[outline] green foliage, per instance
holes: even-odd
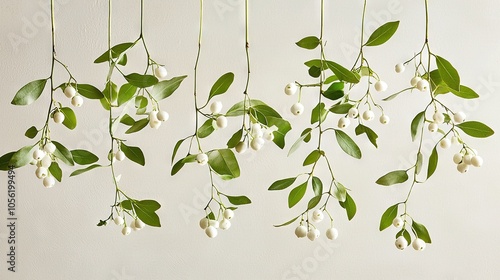
[[[288,207],[291,208],[297,204],[304,196],[307,189],[307,181],[297,187],[293,189],[292,190],[289,195],[288,200]]]
[[[153,86],[153,91],[152,89],[151,95],[158,101],[162,100],[169,97],[170,96],[176,91],[182,82],[187,76],[178,76],[180,77],[175,77],[169,80],[165,80],[160,82]]]
[[[153,200],[143,200],[139,201],[135,200],[125,200],[120,203],[120,206],[127,210],[136,212],[138,218],[146,224],[153,227],[161,227],[160,220],[156,212],[161,206],[157,201]]]
[[[132,73],[123,77],[128,81],[128,83],[139,88],[146,88],[154,85],[158,83],[158,79],[155,76],[151,75],[144,75],[136,73]]]
[[[38,131],[36,127],[35,126],[31,126],[25,133],[25,136],[31,139],[33,139],[38,133]]]
[[[379,178],[376,182],[377,184],[385,186],[390,186],[396,184],[402,183],[407,181],[409,177],[408,178],[407,170],[396,170],[391,172],[390,172]]]
[[[470,136],[478,138],[486,138],[491,136],[495,133],[494,132],[491,128],[484,124],[480,122],[476,121],[466,121],[455,126],[459,128],[462,130],[462,131]]]
[[[430,154],[429,160],[427,174],[427,179],[431,177],[434,173],[437,167],[438,163],[438,157],[437,146],[435,146],[432,151],[431,156]]]
[[[423,240],[424,242],[429,244],[433,242],[432,241],[427,229],[424,225],[418,223],[414,220],[413,220],[411,225],[417,237]]]
[[[337,142],[343,151],[347,154],[357,159],[361,159],[362,155],[361,151],[357,144],[344,132],[340,130],[335,129],[335,133],[337,141]]]
[[[271,191],[276,190],[282,190],[287,188],[293,184],[296,180],[297,178],[295,177],[291,177],[293,178],[287,178],[279,180],[273,183],[273,184],[267,189]]]
[[[234,80],[234,74],[230,72],[224,74],[215,82],[210,91],[208,100],[207,102],[213,98],[213,97],[218,95],[223,94],[227,91],[233,82]]]
[[[208,163],[214,172],[218,174],[223,180],[228,180],[240,177],[240,170],[238,162],[232,150],[228,149],[218,149],[220,150],[215,150],[208,153]]]
[[[396,217],[397,216],[399,203],[389,207],[383,214],[381,218],[379,229],[381,231],[391,226],[393,221]]]
[[[38,99],[42,93],[46,85],[48,79],[42,79],[40,80],[36,80],[29,83],[23,86],[16,94],[11,102],[11,104],[16,105],[29,105]]]
[[[86,150],[72,150],[71,152],[73,159],[76,164],[82,165],[86,165],[94,163],[98,161],[99,159],[96,155]]]
[[[425,118],[425,111],[418,113],[414,118],[411,123],[411,133],[412,141],[415,141],[417,134],[422,128]]]
[[[448,86],[450,88],[456,91],[460,91],[460,77],[457,71],[452,65],[450,62],[443,58],[439,56],[436,56],[436,64],[438,68],[439,73],[442,79]]]
[[[355,202],[351,196],[346,191],[346,196],[345,201],[339,201],[340,206],[346,210],[347,216],[349,220],[352,220],[354,217],[357,211],[357,207]]]
[[[63,123],[64,126],[71,130],[75,129],[77,125],[77,122],[76,115],[72,109],[68,107],[63,107],[59,109],[64,115],[65,117]]]
[[[399,26],[399,21],[395,21],[391,22],[388,22],[378,28],[371,34],[369,38],[365,44],[365,46],[376,46],[384,44],[386,42],[394,35],[397,30]]]
[[[143,166],[145,165],[145,159],[144,155],[142,151],[139,147],[128,146],[126,145],[122,142],[120,146],[121,149],[124,153],[127,158],[136,163]]]
[[[356,136],[357,135],[366,134],[370,142],[377,148],[378,148],[377,142],[378,136],[372,129],[368,127],[361,124],[359,124],[355,129]]]
[[[310,37],[306,37],[297,42],[296,41],[296,45],[302,48],[311,50],[316,48],[320,43],[320,39],[314,36],[308,36]]]

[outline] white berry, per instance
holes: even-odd
[[[395,218],[394,218],[392,223],[394,227],[399,228],[404,224],[404,222],[402,218],[401,217],[397,217]]]
[[[395,67],[395,72],[398,73],[403,73],[405,71],[405,67],[403,63],[398,63]]]
[[[47,142],[43,149],[46,153],[47,153],[51,154],[55,152],[56,148],[56,146],[51,142]]]
[[[483,163],[483,161],[482,157],[475,155],[477,156],[473,156],[471,160],[471,164],[476,167],[481,167]]]
[[[307,236],[307,229],[306,227],[301,225],[302,226],[298,226],[295,230],[295,235],[299,238],[303,238]]]
[[[169,115],[168,112],[164,111],[159,111],[157,114],[157,118],[158,120],[163,122],[168,120],[169,119]]]
[[[125,236],[129,235],[132,231],[132,228],[128,226],[124,227],[122,230],[122,234]]]
[[[43,184],[46,188],[50,188],[54,186],[55,184],[55,178],[52,176],[46,176],[43,180]]]
[[[290,110],[291,110],[292,114],[296,115],[300,115],[302,114],[304,110],[304,106],[300,103],[296,103],[294,104],[293,104]]]
[[[471,163],[472,159],[472,155],[468,154],[466,154],[463,158],[463,162],[468,165],[469,165],[473,164]]]
[[[453,115],[453,119],[456,124],[464,122],[466,117],[465,113],[460,111],[461,112],[458,112]]]
[[[220,227],[222,230],[226,230],[230,228],[231,226],[231,222],[227,219],[222,219],[222,221],[220,223]]]
[[[308,233],[307,234],[308,239],[312,241],[313,241],[319,237],[320,235],[320,231],[317,229],[310,229]]]
[[[78,95],[74,96],[71,100],[71,104],[75,107],[81,107],[83,104],[83,98],[81,96]]]
[[[408,242],[407,241],[404,237],[405,236],[400,236],[396,239],[395,244],[395,245],[398,249],[403,250],[408,246]]]
[[[205,153],[201,153],[197,155],[196,158],[197,163],[201,165],[206,165],[208,162],[208,157]]]
[[[240,154],[244,153],[247,149],[247,146],[246,142],[242,141],[238,143],[235,147],[236,152]]]
[[[375,90],[379,92],[383,92],[387,90],[388,86],[386,82],[382,81],[377,81],[374,86]]]
[[[468,171],[469,167],[470,166],[463,162],[457,165],[457,170],[461,173],[466,173]]]
[[[60,111],[58,111],[53,114],[53,119],[55,123],[62,123],[64,121],[65,117],[65,115]]]
[[[439,128],[437,123],[433,122],[428,125],[428,130],[431,132],[436,132],[438,129]]]
[[[417,77],[412,78],[410,82],[411,86],[413,87],[417,86],[417,83],[422,80],[420,77],[416,76]]]
[[[116,160],[121,161],[123,161],[125,158],[126,157],[124,152],[120,150],[116,152],[115,156]]]
[[[155,76],[158,78],[162,79],[166,77],[168,73],[165,67],[161,66],[158,66],[155,70]]]
[[[351,118],[356,118],[358,116],[359,112],[357,108],[350,108],[348,112],[348,116]]]
[[[294,95],[297,91],[298,88],[296,84],[294,83],[290,83],[286,85],[284,91],[286,95]]]
[[[224,116],[219,116],[218,118],[217,116],[216,123],[217,127],[222,129],[226,127],[227,127],[228,123],[227,118]]]
[[[33,159],[37,160],[38,161],[42,159],[47,154],[42,150],[38,149],[33,152]]]
[[[349,126],[350,124],[350,120],[348,119],[349,118],[341,117],[338,122],[338,127],[342,129],[343,128],[345,128]]]
[[[368,110],[362,113],[364,114],[362,116],[364,120],[369,121],[373,120],[374,116],[374,112],[370,110]]]
[[[210,110],[212,114],[219,114],[221,111],[223,107],[222,102],[218,101],[213,102],[210,106]]]
[[[443,123],[445,118],[443,113],[439,112],[435,112],[433,115],[433,118],[434,122],[438,123],[439,124]]]
[[[440,143],[439,142],[441,148],[446,149],[450,147],[451,145],[451,140],[447,138],[445,138],[441,140]]]
[[[35,174],[38,179],[42,179],[46,177],[47,177],[48,173],[48,172],[47,168],[43,167],[38,167],[35,172]]]
[[[322,211],[318,209],[313,212],[312,217],[311,217],[314,222],[318,223],[322,221],[324,217],[323,211]]]
[[[390,121],[390,120],[389,116],[388,116],[384,114],[379,118],[380,123],[384,124],[388,124]]]
[[[327,229],[326,233],[325,233],[328,239],[332,240],[336,240],[338,237],[338,231],[337,229],[332,227],[332,228]]]
[[[205,229],[205,231],[206,235],[210,238],[215,238],[217,236],[218,232],[216,228],[212,226],[210,226]]]
[[[220,225],[219,221],[215,220],[211,220],[210,218],[209,223],[209,227],[211,226],[217,229],[217,227],[218,229]]]
[[[199,226],[202,227],[200,228],[204,230],[205,229],[209,226],[209,219],[205,217],[201,219],[199,223]]]
[[[64,89],[64,93],[67,98],[72,98],[76,95],[76,91],[75,88],[74,88],[70,85],[69,85]]]
[[[421,79],[422,80],[418,81],[416,86],[418,90],[422,91],[422,92],[427,90],[429,86],[429,82],[427,80]]]
[[[251,148],[256,151],[258,151],[262,148],[265,143],[264,139],[260,137],[256,137],[255,139],[254,137],[250,143]]]
[[[422,239],[418,238],[417,238],[412,242],[412,246],[415,250],[420,251],[424,250],[426,246],[426,244]]]
[[[51,156],[47,154],[48,155],[45,155],[41,161],[41,166],[46,168],[50,167],[51,163],[52,165],[52,160]]]
[[[234,216],[234,211],[230,209],[225,209],[223,214],[225,219],[228,219],[229,220],[233,218]]]
[[[140,219],[136,219],[134,222],[135,224],[135,228],[139,229],[139,230],[144,228],[145,227],[145,223],[141,220]]]
[[[115,224],[118,225],[122,225],[124,224],[124,220],[123,217],[119,216],[118,216],[113,219]]]
[[[463,155],[460,153],[456,153],[453,157],[453,161],[455,164],[459,164],[461,163],[463,159]]]

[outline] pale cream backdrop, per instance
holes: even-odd
[[[302,62],[318,56],[318,52],[299,49],[293,43],[304,37],[319,34],[319,0],[259,0],[250,2],[250,51],[252,62],[251,96],[266,101],[291,121],[294,128],[287,138],[288,147],[283,151],[269,144],[258,153],[250,152],[239,157],[242,170],[242,177],[221,186],[229,194],[247,194],[254,202],[237,210],[232,227],[210,240],[198,226],[209,185],[206,169],[188,165],[175,177],[170,176],[170,158],[175,141],[193,132],[192,87],[198,25],[198,1],[172,1],[146,0],[145,33],[153,59],[166,64],[170,76],[189,75],[176,93],[161,104],[172,116],[159,130],[147,129],[128,138],[130,143],[141,147],[146,155],[146,168],[127,162],[119,164],[118,172],[124,175],[120,184],[132,197],[157,199],[163,205],[159,211],[163,227],[145,229],[124,238],[114,223],[100,229],[96,223],[108,215],[114,192],[109,169],[98,170],[73,178],[67,177],[72,169],[64,166],[65,178],[52,189],[45,189],[30,166],[17,170],[17,273],[7,271],[7,229],[6,224],[7,174],[0,174],[0,279],[105,279],[109,280],[188,279],[495,279],[499,278],[500,240],[498,170],[500,166],[498,135],[484,140],[466,138],[485,159],[484,166],[464,175],[457,172],[451,158],[455,150],[440,151],[440,163],[435,176],[414,191],[409,210],[412,215],[429,229],[433,242],[421,253],[409,248],[402,252],[394,247],[395,228],[378,232],[379,217],[387,207],[404,198],[409,185],[385,188],[373,183],[383,173],[399,168],[407,168],[417,145],[410,140],[409,126],[411,119],[425,106],[426,98],[418,92],[405,94],[383,105],[393,121],[387,126],[372,123],[379,136],[379,150],[362,137],[355,137],[363,152],[363,160],[355,160],[341,152],[333,138],[327,150],[335,156],[334,168],[339,179],[349,187],[358,205],[358,213],[353,221],[348,222],[344,210],[332,203],[340,238],[328,242],[324,235],[328,223],[319,226],[324,234],[315,242],[297,239],[293,232],[295,225],[277,229],[271,225],[286,221],[302,210],[287,208],[287,192],[268,192],[267,188],[273,181],[307,171],[301,167],[302,160],[314,147],[309,144],[287,159],[287,150],[308,124],[310,110],[315,102],[307,90],[304,95],[307,112],[299,118],[288,112],[296,98],[283,95],[284,84],[293,81],[311,81]],[[479,100],[466,101],[451,97],[444,98],[451,108],[465,111],[469,118],[484,121],[499,133],[500,79],[499,2],[494,0],[472,1],[430,1],[430,37],[432,50],[451,61],[461,74],[462,83],[475,88],[481,96]],[[33,142],[22,135],[27,128],[44,122],[48,100],[48,91],[30,107],[16,107],[9,104],[17,90],[27,82],[49,76],[50,62],[50,30],[47,14],[48,0],[2,1],[0,5],[0,81],[1,155]],[[221,97],[226,109],[241,98],[245,75],[243,0],[206,0],[204,46],[200,63],[200,89],[206,93],[221,73],[233,71],[237,78],[227,96]],[[93,64],[93,60],[106,49],[106,27],[107,1],[57,0],[57,56],[68,65],[80,82],[103,86],[107,66]],[[424,20],[423,1],[393,0],[371,0],[367,8],[367,33],[388,20],[401,20],[400,29],[385,46],[365,50],[372,65],[389,85],[388,93],[376,94],[379,99],[407,86],[412,74],[408,71],[403,74],[394,73],[394,65],[412,56],[423,44]],[[362,1],[326,0],[327,57],[347,66],[353,63],[359,38]],[[72,149],[85,148],[100,156],[102,164],[110,144],[105,128],[107,115],[98,102],[86,100],[84,106],[75,110],[80,124],[73,132],[53,124],[52,137]],[[135,40],[139,33],[139,0],[114,1],[112,44]],[[228,130],[217,132],[205,142],[208,147],[222,147],[237,125],[233,122]],[[139,48],[132,50],[127,71],[143,69],[144,57]],[[58,69],[56,79],[62,83],[66,76]]]

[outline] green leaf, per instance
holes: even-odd
[[[415,165],[416,170],[415,171],[417,175],[420,174],[422,166],[423,166],[423,154],[420,152],[417,153],[417,158],[416,167]]]
[[[292,223],[296,220],[297,220],[299,216],[296,217],[282,224],[278,225],[274,225],[274,227],[281,227],[286,226]]]
[[[4,171],[8,171],[10,168],[11,164],[10,164],[12,156],[16,153],[14,152],[10,152],[0,157],[0,170]]]
[[[321,200],[322,196],[320,195],[318,196],[314,196],[313,199],[312,197],[308,203],[308,207],[307,210],[310,210],[317,206]]]
[[[104,98],[104,96],[102,92],[100,90],[93,86],[88,84],[78,84],[74,86],[77,90],[80,95],[86,98],[91,99],[100,99]]]
[[[209,119],[205,121],[202,126],[198,129],[197,134],[199,138],[205,138],[207,137],[215,131],[215,129],[213,126],[213,120],[211,119]]]
[[[333,194],[336,199],[340,202],[344,202],[346,198],[347,191],[344,185],[339,182],[335,182],[335,186],[336,188],[334,190],[334,194]]]
[[[478,138],[485,138],[493,135],[495,133],[494,132],[491,128],[484,124],[480,122],[476,121],[467,121],[469,122],[464,122],[457,125],[456,126],[462,130],[462,131],[470,136]]]
[[[134,133],[140,131],[144,128],[146,127],[149,122],[148,118],[144,118],[137,121],[126,131],[125,130],[125,134],[129,134]]]
[[[240,176],[240,169],[236,158],[233,152],[229,149],[220,149],[212,151],[208,155],[208,163],[213,170],[224,180],[229,180]]]
[[[285,146],[285,137],[286,135],[292,128],[289,122],[281,118],[278,118],[269,116],[267,119],[268,119],[268,126],[270,127],[275,126],[279,129],[278,130],[273,132],[274,137],[273,141],[279,148],[283,149]]]
[[[324,103],[320,103],[312,110],[311,115],[311,124],[313,124],[320,121],[323,122],[324,122],[326,118],[329,111],[325,109],[325,105]]]
[[[8,166],[13,166],[14,168],[18,168],[24,166],[28,164],[32,161],[33,157],[31,152],[33,148],[33,146],[26,146],[16,151],[11,157]],[[8,158],[3,156],[3,160],[5,160]],[[10,154],[5,155],[6,156]]]
[[[431,238],[428,232],[428,231],[424,225],[417,223],[414,219],[412,222],[412,227],[415,232],[417,237],[421,239],[426,243],[431,244],[432,242]]]
[[[345,153],[357,159],[359,159],[363,156],[360,149],[354,141],[344,132],[340,130],[335,129],[335,133],[337,141],[339,145]]]
[[[316,48],[320,43],[320,39],[315,36],[308,36],[310,37],[306,37],[297,42],[296,41],[296,45],[302,48],[311,50]]]
[[[314,150],[307,156],[303,163],[303,166],[306,166],[314,163],[318,161],[323,153],[322,151],[318,150]]]
[[[288,204],[289,208],[291,208],[297,204],[303,197],[307,189],[307,181],[293,189],[292,190],[289,195],[288,200]]]
[[[268,189],[270,191],[278,190],[282,190],[287,188],[293,184],[296,180],[298,178],[294,177],[291,177],[293,178],[287,178],[279,180],[273,183]]]
[[[126,83],[121,86],[119,91],[118,94],[118,98],[117,102],[118,106],[120,106],[131,100],[137,91],[137,87],[128,83]]]
[[[29,138],[29,139],[33,139],[38,133],[37,127],[33,126],[31,127],[25,132],[25,136]]]
[[[436,56],[436,64],[438,68],[439,72],[440,75],[443,81],[452,89],[458,91],[460,91],[460,77],[456,69],[452,66],[450,62],[443,58],[439,56]]]
[[[303,135],[298,139],[296,141],[292,146],[289,151],[288,156],[289,156],[299,148],[302,143],[306,138],[310,137],[310,132],[312,131],[309,131],[309,132]]]
[[[357,207],[354,200],[352,198],[347,192],[346,194],[346,198],[344,202],[340,201],[339,202],[340,205],[345,209],[349,220],[352,220],[355,215],[357,211]]]
[[[385,186],[388,186],[405,182],[409,178],[406,170],[397,170],[388,173],[381,177],[376,181],[377,184]]]
[[[172,95],[178,88],[182,82],[187,76],[181,76],[177,77],[173,77],[173,78],[169,80],[165,80],[158,83],[153,87],[151,95],[158,101],[162,100]]]
[[[112,59],[118,58],[119,56],[130,48],[134,46],[135,43],[123,43],[116,45],[111,48],[111,55]],[[94,63],[99,63],[108,62],[110,59],[109,55],[110,51],[108,50],[105,52],[94,61]]]
[[[38,99],[42,93],[45,87],[47,80],[48,79],[43,79],[39,80],[36,80],[29,83],[23,86],[16,94],[11,102],[11,104],[16,105],[29,105]]]
[[[54,141],[50,141],[56,146],[56,150],[53,154],[54,156],[58,158],[67,165],[69,166],[73,166],[74,165],[74,161],[71,153],[66,147],[58,142]]]
[[[430,154],[429,160],[427,174],[427,179],[429,179],[434,173],[437,167],[438,163],[438,154],[436,146],[435,146],[432,151],[431,156]]]
[[[146,108],[148,104],[148,99],[146,97],[142,96],[136,96],[135,101],[135,107],[139,109]]]
[[[322,70],[322,71],[329,68],[328,67],[326,63],[327,62],[326,60],[315,59],[308,61],[304,63],[309,68],[314,66]],[[337,79],[338,81],[338,78]]]
[[[76,164],[82,165],[86,165],[94,163],[98,161],[99,159],[96,155],[86,150],[72,150],[71,152],[73,159]]]
[[[360,79],[360,78],[359,74],[355,73],[336,63],[332,61],[325,61],[329,69],[331,69],[334,74],[340,79],[338,80],[345,81],[351,83],[359,83]]]
[[[126,114],[125,115],[124,114],[120,120],[120,123],[130,126],[131,126],[135,124],[135,121],[130,115]]]
[[[466,86],[462,85],[460,86],[460,90],[458,91],[455,90],[450,88],[449,90],[455,95],[462,98],[467,99],[474,99],[479,97],[479,95],[472,89]]]
[[[306,143],[308,143],[311,139],[311,133],[312,129],[310,128],[306,128],[301,134],[301,136],[305,136],[307,137],[302,140]]]
[[[157,227],[161,227],[160,220],[158,216],[155,211],[161,207],[159,203],[153,200],[146,200],[142,201],[134,201],[134,208],[138,218],[146,224],[150,226]]]
[[[312,181],[312,185],[313,191],[316,197],[317,196],[321,196],[323,192],[323,184],[319,177],[313,176]]]
[[[146,88],[154,85],[158,83],[158,79],[154,76],[150,75],[144,75],[136,73],[133,73],[128,75],[124,76],[125,78],[130,84],[139,88]]]
[[[234,81],[234,74],[230,72],[223,74],[214,84],[211,89],[210,92],[208,100],[212,99],[214,96],[222,94],[226,92]]]
[[[355,129],[356,136],[357,135],[366,134],[370,142],[377,148],[378,148],[377,142],[378,136],[372,129],[368,127],[361,124],[359,124]]]
[[[331,112],[337,114],[347,114],[352,107],[354,106],[353,104],[345,103],[343,104],[337,104],[332,106],[329,110]]]
[[[311,66],[308,71],[309,75],[314,78],[316,78],[320,77],[321,73],[321,69],[315,66]]]
[[[70,177],[76,176],[81,174],[103,166],[98,164],[93,164],[95,165],[91,165],[85,168],[76,170],[70,174]]]
[[[116,100],[118,96],[118,92],[117,85],[110,81],[106,84],[104,91],[103,89],[102,93],[103,95],[108,102],[110,104],[114,103]],[[101,98],[101,104],[105,105]]]
[[[388,22],[376,29],[370,36],[368,40],[365,44],[365,46],[377,46],[383,44],[389,40],[395,33],[397,30],[399,25],[399,21],[395,21],[391,22]]]
[[[57,162],[52,162],[48,170],[49,170],[50,174],[58,181],[61,182],[62,180],[62,171]]]
[[[232,148],[236,147],[236,145],[240,142],[243,135],[243,131],[241,128],[240,130],[236,131],[229,140],[228,139],[227,146],[228,148]]]
[[[77,121],[76,116],[74,112],[71,108],[67,107],[60,108],[60,110],[64,115],[66,117],[64,118],[63,125],[67,127],[68,129],[73,130],[77,125]]]
[[[417,134],[421,129],[424,123],[425,115],[425,111],[418,113],[414,118],[411,123],[411,133],[412,141],[415,141]]]
[[[185,158],[181,159],[175,163],[172,167],[171,172],[171,176],[173,176],[179,172],[185,164],[183,161],[183,160]]]
[[[122,142],[120,146],[121,149],[124,153],[127,158],[136,163],[143,166],[145,165],[145,160],[144,155],[142,151],[139,147],[129,146],[126,145]]]
[[[323,84],[324,83],[325,84],[329,84],[334,82],[337,81],[338,81],[338,80],[337,76],[333,75],[328,77],[324,80]]]
[[[251,202],[251,201],[248,197],[244,196],[226,196],[231,204],[236,205],[241,205],[250,204]]]
[[[396,218],[398,210],[398,205],[400,204],[395,204],[387,209],[383,214],[381,218],[379,229],[381,231],[391,226],[394,219]]]
[[[183,139],[182,139],[177,142],[174,147],[171,159],[171,163],[173,163],[173,162],[178,151],[178,150],[182,144],[187,138]]]

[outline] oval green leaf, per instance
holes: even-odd
[[[178,88],[182,82],[187,76],[178,76],[180,77],[175,77],[169,80],[162,81],[154,85],[151,95],[158,101],[162,100],[172,95]]]
[[[238,162],[233,152],[229,149],[218,149],[220,150],[215,150],[209,153],[208,158],[208,163],[213,170],[225,180],[236,178],[240,176],[240,170]]]
[[[453,67],[451,63],[445,59],[439,56],[436,56],[436,64],[438,68],[439,73],[443,81],[452,89],[456,91],[460,91],[460,77],[457,70]]]
[[[381,177],[376,181],[377,184],[385,186],[390,186],[396,184],[402,183],[407,181],[409,177],[406,170],[397,170],[388,173]]]
[[[395,33],[397,30],[399,25],[399,21],[395,21],[391,22],[388,22],[378,28],[371,34],[369,38],[365,44],[365,46],[377,46],[383,44],[389,40]]]
[[[144,75],[136,73],[131,73],[133,74],[126,75],[125,78],[126,79],[128,83],[139,88],[146,88],[154,85],[158,83],[158,79],[154,76],[150,75]]]
[[[278,190],[282,190],[287,188],[293,184],[296,180],[298,178],[294,177],[291,177],[293,178],[287,178],[279,180],[273,183],[268,189],[269,191]]]
[[[98,161],[99,159],[96,155],[89,151],[85,150],[72,150],[71,152],[73,159],[76,164],[82,165],[86,165],[94,163]]]
[[[379,229],[381,231],[391,226],[393,221],[396,217],[398,212],[398,205],[400,204],[395,204],[387,209],[383,214],[381,218]]]
[[[241,205],[250,204],[251,202],[251,201],[248,197],[244,196],[226,196],[231,204],[236,205]]]
[[[293,189],[292,190],[289,195],[288,198],[288,207],[291,208],[297,204],[303,197],[304,196],[307,189],[307,181],[297,187]]]
[[[23,86],[16,94],[11,102],[11,104],[16,105],[29,105],[38,99],[42,93],[45,87],[47,80],[48,79],[43,79],[39,80],[36,80],[29,83]]]
[[[296,41],[296,45],[302,48],[311,50],[316,48],[320,43],[320,39],[315,36],[309,36],[307,37],[306,37],[297,42]]]
[[[129,146],[125,145],[122,141],[120,148],[124,153],[127,158],[136,163],[143,166],[145,165],[145,159],[144,155],[142,151],[139,147]]]
[[[64,118],[63,125],[67,127],[68,129],[72,130],[76,128],[77,124],[76,114],[74,112],[71,108],[67,107],[60,108],[60,110],[64,115],[66,117]]]
[[[342,150],[349,155],[357,159],[361,159],[362,155],[361,151],[357,144],[344,132],[340,130],[335,129],[335,133],[337,141]]]
[[[469,122],[464,122],[457,125],[456,126],[462,130],[462,131],[470,136],[478,138],[486,138],[493,135],[494,131],[489,127],[483,123],[476,121],[467,121]]]
[[[208,100],[212,99],[214,96],[222,94],[226,92],[234,81],[234,74],[230,72],[223,74],[214,84],[211,89],[210,92]]]

